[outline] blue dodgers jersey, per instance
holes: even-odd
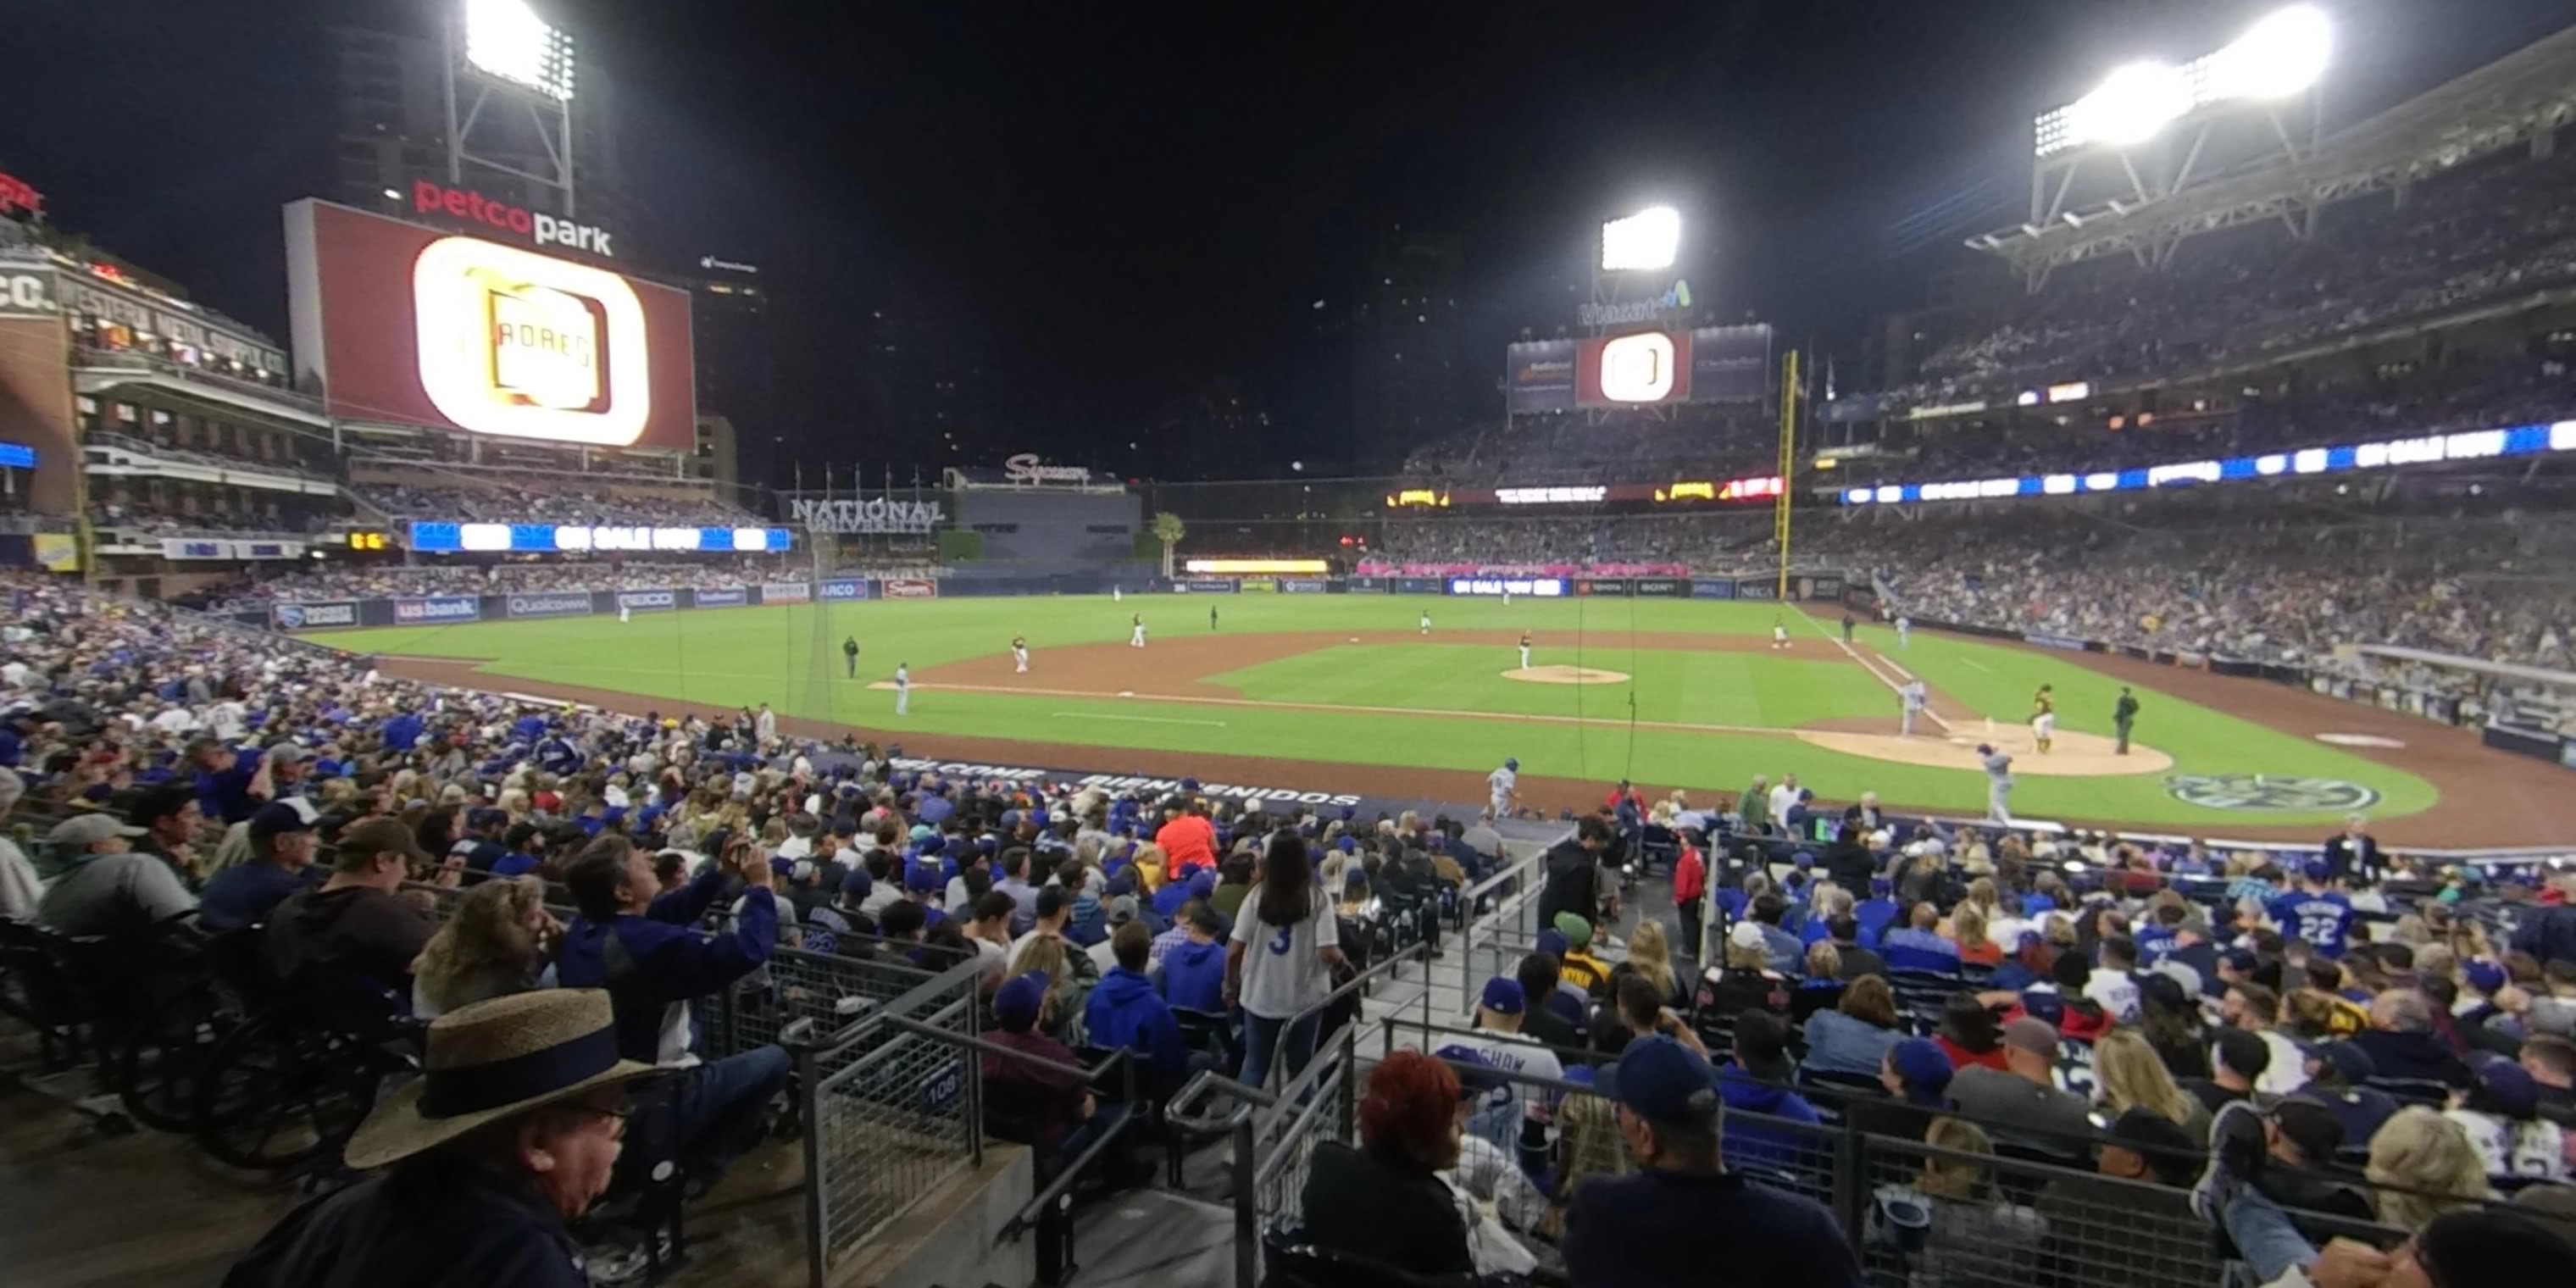
[[[2267,906],[2268,915],[2284,932],[2305,942],[2322,955],[2335,958],[2342,956],[2350,942],[2355,913],[2347,900],[2340,894],[2301,894],[2279,896]]]

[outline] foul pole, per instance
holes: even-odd
[[[1797,351],[1793,349],[1784,356],[1781,381],[1778,468],[1781,486],[1775,498],[1775,543],[1778,558],[1776,600],[1785,604],[1790,597],[1790,581],[1792,494],[1791,480],[1794,474],[1796,411],[1799,394],[1799,364]]]

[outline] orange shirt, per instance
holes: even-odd
[[[1204,817],[1185,814],[1164,824],[1156,833],[1155,840],[1167,855],[1167,879],[1180,880],[1199,868],[1216,867],[1215,836],[1212,824]]]

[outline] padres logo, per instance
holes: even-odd
[[[2378,801],[2380,793],[2364,785],[2336,779],[2248,774],[2180,775],[2166,779],[2170,794],[2179,801],[2207,808],[2245,812],[2331,812],[2364,809]]]

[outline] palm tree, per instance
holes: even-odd
[[[1174,552],[1177,544],[1186,534],[1185,524],[1178,515],[1168,512],[1158,512],[1151,518],[1150,533],[1162,544],[1161,574],[1167,581],[1174,575]]]

